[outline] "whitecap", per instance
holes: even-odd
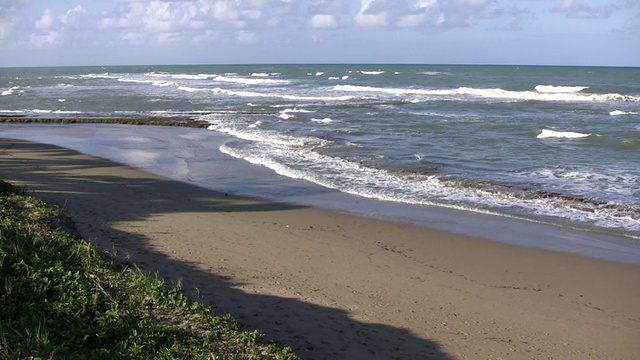
[[[237,128],[234,124],[230,124],[226,121],[208,116],[201,116],[198,120],[206,121],[211,124],[207,129],[231,135],[244,140],[267,144],[296,147],[315,146],[323,146],[331,142],[330,141],[314,137],[298,137],[290,136],[271,131],[262,130],[258,128]]]
[[[631,112],[616,110],[609,112],[609,115],[613,116],[628,115],[640,115],[640,112]]]
[[[278,117],[282,119],[287,120],[294,117],[294,115],[291,115],[285,112],[281,112]]]
[[[312,113],[313,111],[308,110],[304,109],[292,108],[287,108],[283,110],[282,111],[282,112],[291,113],[289,112],[300,113]]]
[[[154,86],[165,87],[170,86],[177,85],[177,83],[169,81],[162,81],[160,82],[153,82],[152,85]]]
[[[273,84],[287,84],[291,82],[287,80],[265,79],[259,79],[249,78],[235,77],[221,76],[217,76],[212,80],[220,82],[227,82],[243,84],[248,85]]]
[[[117,76],[113,76],[106,72],[107,73],[99,74],[93,74],[95,73],[80,75],[80,77],[85,78],[104,79],[116,79],[119,77]]]
[[[290,100],[296,100],[339,101],[347,101],[353,99],[353,96],[340,96],[336,97],[322,96],[301,96],[284,94],[270,93],[263,93],[247,91],[236,91],[219,88],[196,88],[183,86],[179,86],[177,89],[189,92],[199,92],[208,91],[217,94],[221,94],[233,96],[249,97],[276,98],[280,98]]]
[[[151,77],[166,77],[174,79],[191,80],[204,80],[218,76],[214,74],[175,74],[159,72],[151,72],[151,73],[144,74]]]
[[[537,138],[581,138],[590,136],[593,134],[588,134],[573,132],[561,132],[545,129],[543,129],[539,135],[538,134]]]
[[[568,93],[579,92],[588,88],[588,86],[562,86],[542,85],[535,86],[535,90],[541,93]]]
[[[250,76],[255,77],[267,77],[271,74],[265,73],[251,73]]]
[[[316,71],[315,76],[320,76],[324,75],[324,72],[317,72]]]
[[[368,75],[379,75],[384,73],[384,71],[360,71],[361,74]]]
[[[13,91],[19,89],[19,87],[13,87],[9,89],[2,92],[1,95],[4,96],[12,95],[15,92]]]
[[[205,89],[189,87],[185,86],[179,86],[178,89],[181,90],[189,92],[196,92],[209,91],[209,89]]]
[[[435,95],[441,96],[456,95],[468,95],[483,98],[488,98],[521,101],[543,101],[586,102],[596,101],[599,102],[620,101],[629,102],[640,102],[640,96],[636,96],[616,94],[591,94],[569,93],[549,93],[529,91],[510,91],[498,88],[480,88],[460,87],[456,89],[427,89],[405,88],[392,88],[365,86],[348,85],[335,85],[333,90],[353,92],[374,92],[391,94],[396,95]]]
[[[53,111],[53,113],[60,114],[79,114],[82,112],[78,111],[73,111],[59,110],[55,110],[57,111]]]
[[[58,102],[64,102],[67,100],[63,98],[60,99],[58,99]]]
[[[330,123],[334,121],[330,118],[325,118],[321,119],[317,118],[312,118],[311,121],[321,123]]]

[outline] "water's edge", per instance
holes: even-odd
[[[335,191],[304,181],[283,177],[264,167],[253,165],[220,152],[219,148],[234,138],[224,134],[198,129],[152,126],[136,127],[135,133],[130,132],[130,125],[102,124],[0,124],[0,137],[23,139],[65,147],[90,155],[102,157],[166,177],[219,191],[269,200],[319,208],[343,213],[384,220],[389,220],[454,233],[474,236],[490,240],[514,245],[540,248],[552,251],[570,253],[624,263],[640,264],[640,241],[623,237],[505,217],[437,207],[416,206],[368,199]]]

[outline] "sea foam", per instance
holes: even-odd
[[[536,91],[543,93],[568,93],[579,92],[588,88],[587,86],[561,86],[541,85],[537,85],[535,88]]]
[[[197,88],[185,86],[178,86],[179,90],[190,92],[211,92],[217,94],[245,97],[264,98],[278,98],[290,100],[317,101],[347,101],[353,99],[353,96],[338,96],[334,97],[330,96],[302,96],[286,94],[253,92],[249,91],[237,91],[220,88]]]
[[[362,92],[383,93],[395,95],[403,95],[446,96],[467,95],[482,98],[488,98],[521,101],[547,101],[570,102],[608,102],[613,101],[636,102],[640,102],[640,96],[636,96],[616,94],[582,94],[573,92],[545,92],[523,91],[513,91],[496,88],[479,88],[461,87],[453,89],[395,88],[349,85],[335,85],[333,90],[349,92]],[[461,100],[457,96],[454,100]]]
[[[617,110],[616,110],[609,112],[609,115],[613,116],[628,115],[640,115],[640,112],[633,112]]]
[[[288,80],[269,79],[259,78],[251,78],[235,77],[221,76],[217,76],[213,78],[214,81],[236,83],[248,85],[253,85],[276,84],[287,84],[291,82]]]
[[[83,78],[103,79],[115,79],[119,78],[118,76],[114,76],[109,74],[110,73],[96,74],[92,73],[90,74],[78,75]]]
[[[588,134],[573,132],[560,132],[552,130],[544,129],[543,129],[539,135],[538,134],[537,138],[571,138],[569,139],[578,138],[582,138],[587,137],[592,135],[593,134]]]
[[[15,90],[17,90],[21,87],[17,86],[16,86],[2,92],[1,94],[2,96],[6,96],[14,94]]]
[[[317,118],[312,118],[311,121],[319,123],[330,123],[334,121],[330,118],[325,118],[321,119]]]
[[[167,73],[151,72],[144,75],[155,77],[166,77],[174,79],[191,80],[204,80],[216,77],[218,75],[212,74],[177,74]]]

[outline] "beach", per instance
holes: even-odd
[[[230,313],[250,329],[256,329],[279,343],[293,347],[301,357],[311,359],[634,359],[640,351],[640,270],[639,266],[493,242],[470,236],[349,215],[297,205],[269,202],[206,189],[63,148],[24,140],[4,139],[0,141],[0,178],[26,188],[28,192],[72,216],[81,235],[90,242],[151,274],[156,273],[169,281],[180,281],[188,294],[220,314]]]

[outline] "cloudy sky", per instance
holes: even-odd
[[[380,63],[570,65],[640,66],[640,0],[233,0],[0,0],[0,66],[160,64],[301,63]]]

